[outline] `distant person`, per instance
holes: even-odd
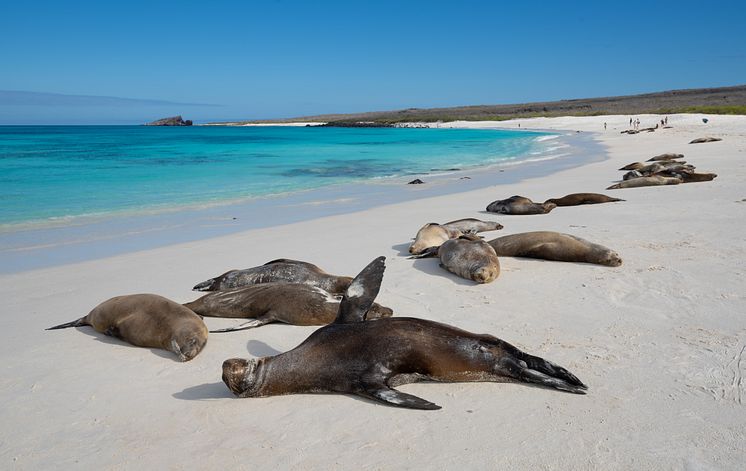
[[[608,123],[604,122],[604,130],[608,129],[607,128],[607,124]]]
[[[633,121],[631,117],[630,117],[629,122],[629,126],[631,129],[633,122]]]
[[[669,124],[668,123],[668,118],[666,115],[665,120],[665,125]]]

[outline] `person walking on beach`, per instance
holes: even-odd
[[[604,130],[608,129],[607,128],[607,124],[608,123],[604,122]]]
[[[629,122],[629,126],[631,129],[632,125],[632,121],[633,122],[631,117],[630,116]]]

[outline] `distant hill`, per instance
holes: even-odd
[[[518,104],[465,106],[458,107],[421,109],[413,108],[401,110],[343,114],[331,114],[275,120],[261,120],[237,122],[234,124],[257,123],[328,122],[332,124],[345,125],[352,123],[367,122],[382,125],[406,122],[425,122],[467,120],[502,120],[532,117],[612,115],[695,113],[724,114],[746,114],[746,84],[729,87],[675,90],[636,95],[563,100],[559,101]]]

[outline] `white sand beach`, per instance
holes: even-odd
[[[367,210],[74,264],[0,276],[0,356],[4,370],[0,382],[0,469],[293,469],[743,469],[746,458],[746,140],[746,116],[725,116],[671,115],[668,128],[634,135],[619,134],[628,124],[629,116],[524,119],[497,123],[499,127],[591,132],[608,149],[608,159],[538,178],[466,192],[377,207]],[[46,331],[47,327],[81,317],[102,301],[118,294],[157,293],[183,303],[200,297],[191,286],[233,268],[248,268],[279,257],[310,261],[335,274],[354,275],[379,254],[387,256],[387,268],[378,302],[394,309],[395,315],[432,319],[478,333],[491,334],[569,369],[590,387],[585,396],[514,383],[417,383],[398,388],[442,406],[438,411],[401,410],[351,396],[320,394],[237,400],[221,381],[221,364],[226,358],[269,356],[292,349],[317,328],[274,324],[242,332],[212,335],[200,356],[182,364],[169,352],[134,347],[86,328]],[[408,260],[405,255],[410,240],[422,224],[468,217],[500,221],[504,230],[485,234],[487,239],[525,231],[552,230],[575,235],[618,251],[625,263],[618,268],[503,257],[499,279],[480,286],[442,270],[436,259]],[[617,168],[667,152],[681,153],[699,171],[719,174],[713,182],[607,191],[603,190],[623,175]],[[546,215],[506,216],[484,213],[488,202],[518,194],[540,201],[577,192],[598,192],[626,199],[619,203],[557,208]],[[688,141],[705,135],[723,138],[720,142],[689,145]],[[233,320],[205,319],[210,329],[234,325]],[[661,116],[637,116],[644,127],[656,125]],[[440,126],[491,127],[497,124],[458,122]]]

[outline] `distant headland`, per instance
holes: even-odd
[[[183,120],[181,115],[170,117],[161,119],[145,124],[147,126],[192,126],[193,124],[192,120]]]

